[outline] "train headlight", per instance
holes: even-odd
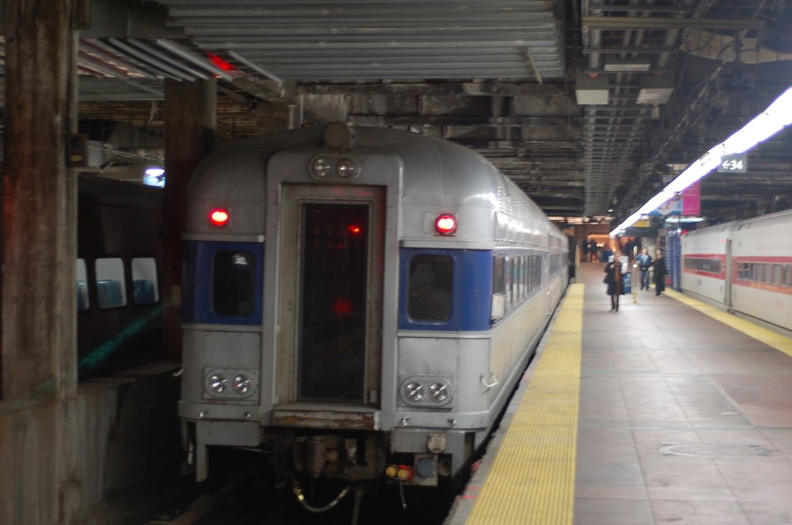
[[[211,398],[230,399],[239,399],[250,398],[255,392],[257,388],[257,384],[254,371],[241,369],[209,368],[204,370],[204,386],[207,397]]]
[[[430,397],[434,400],[438,402],[444,402],[448,397],[448,385],[440,382],[434,382],[429,386]]]
[[[404,403],[411,406],[428,408],[435,407],[446,407],[452,405],[453,391],[451,382],[444,378],[438,377],[433,377],[418,376],[403,379],[401,383],[400,396]]]
[[[212,374],[209,379],[209,389],[213,392],[217,394],[221,394],[226,391],[227,385],[227,381],[226,377],[221,374]]]
[[[339,176],[343,178],[348,178],[352,177],[357,176],[360,170],[358,164],[354,161],[350,159],[341,159],[336,165],[336,170]]]
[[[322,178],[328,175],[332,169],[331,163],[326,159],[322,157],[317,157],[312,160],[310,167],[312,174],[318,177]]]
[[[246,394],[251,390],[252,382],[250,378],[243,374],[240,374],[235,376],[232,383],[232,387],[237,393],[242,394]]]
[[[422,400],[424,396],[424,388],[422,384],[416,382],[412,382],[405,385],[404,389],[404,393],[408,399],[414,402],[418,402]]]

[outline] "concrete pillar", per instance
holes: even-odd
[[[76,380],[75,266],[76,250],[76,180],[65,166],[65,145],[71,126],[67,87],[70,81],[73,32],[70,20],[71,1],[29,0],[6,0],[4,4],[6,47],[5,132],[5,158],[3,182],[3,278],[2,393],[5,400],[34,398],[56,400],[64,388],[71,390]]]
[[[166,356],[179,359],[181,355],[181,314],[182,253],[181,236],[185,228],[185,197],[190,176],[197,166],[214,149],[216,133],[217,89],[216,80],[212,79],[207,81],[188,83],[166,80],[164,108],[165,114],[164,138],[166,184],[164,194],[164,273],[163,277],[165,294],[164,327],[164,351]]]
[[[2,373],[1,397],[6,408],[6,421],[20,439],[6,439],[3,457],[7,460],[0,478],[0,522],[47,523],[69,522],[80,502],[79,481],[73,478],[74,457],[69,452],[75,441],[73,410],[76,390],[76,311],[75,286],[77,183],[74,171],[66,168],[66,146],[69,135],[76,130],[75,30],[88,20],[87,0],[4,0],[3,7],[5,46],[5,112],[3,198],[2,350],[0,354]]]

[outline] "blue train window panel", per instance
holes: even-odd
[[[255,259],[252,253],[248,251],[228,250],[215,252],[213,266],[213,273],[212,308],[215,313],[223,316],[246,317],[252,315],[253,309]]]
[[[410,261],[408,302],[407,313],[412,320],[423,321],[447,321],[451,314],[451,302],[453,271],[453,263],[451,258],[443,255],[416,255]]]
[[[190,323],[246,325],[260,325],[262,321],[263,281],[263,243],[190,241],[185,243],[184,310],[184,321]]]
[[[479,331],[488,330],[490,326],[490,307],[492,288],[492,251],[479,250],[402,248],[400,256],[399,329],[411,330],[450,331]]]

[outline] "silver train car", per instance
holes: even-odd
[[[750,219],[726,223],[691,232],[682,237],[682,265],[681,288],[686,293],[694,295],[731,311],[745,315],[792,332],[792,209]]]
[[[229,145],[210,155],[195,172],[188,191],[183,300],[183,377],[179,414],[198,481],[208,476],[208,451],[214,447],[254,448],[273,455],[273,462],[298,479],[330,478],[357,481],[391,478],[407,484],[433,486],[458,476],[487,437],[520,378],[568,282],[567,239],[520,189],[480,156],[459,145],[408,132],[333,124],[326,127],[294,130]]]

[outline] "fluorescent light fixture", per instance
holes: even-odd
[[[645,72],[650,70],[651,62],[647,59],[624,59],[619,57],[607,56],[602,70],[609,72]]]
[[[691,222],[695,223],[704,221],[705,219],[701,217],[669,217],[664,220],[670,223],[684,223]]]
[[[649,213],[668,200],[705,176],[719,165],[723,156],[743,153],[753,148],[757,144],[769,138],[792,123],[792,88],[789,88],[771,104],[768,108],[723,142],[712,148],[693,163],[659,193],[653,197],[638,210],[610,232],[610,236],[614,237],[636,222],[643,215]]]
[[[146,168],[144,175],[143,182],[146,185],[161,187],[165,187],[165,176],[164,178],[165,171],[164,169],[157,167]]]
[[[639,82],[639,92],[636,101],[637,104],[664,104],[668,102],[674,90],[674,80],[672,76],[667,75],[661,76],[642,76]]]

